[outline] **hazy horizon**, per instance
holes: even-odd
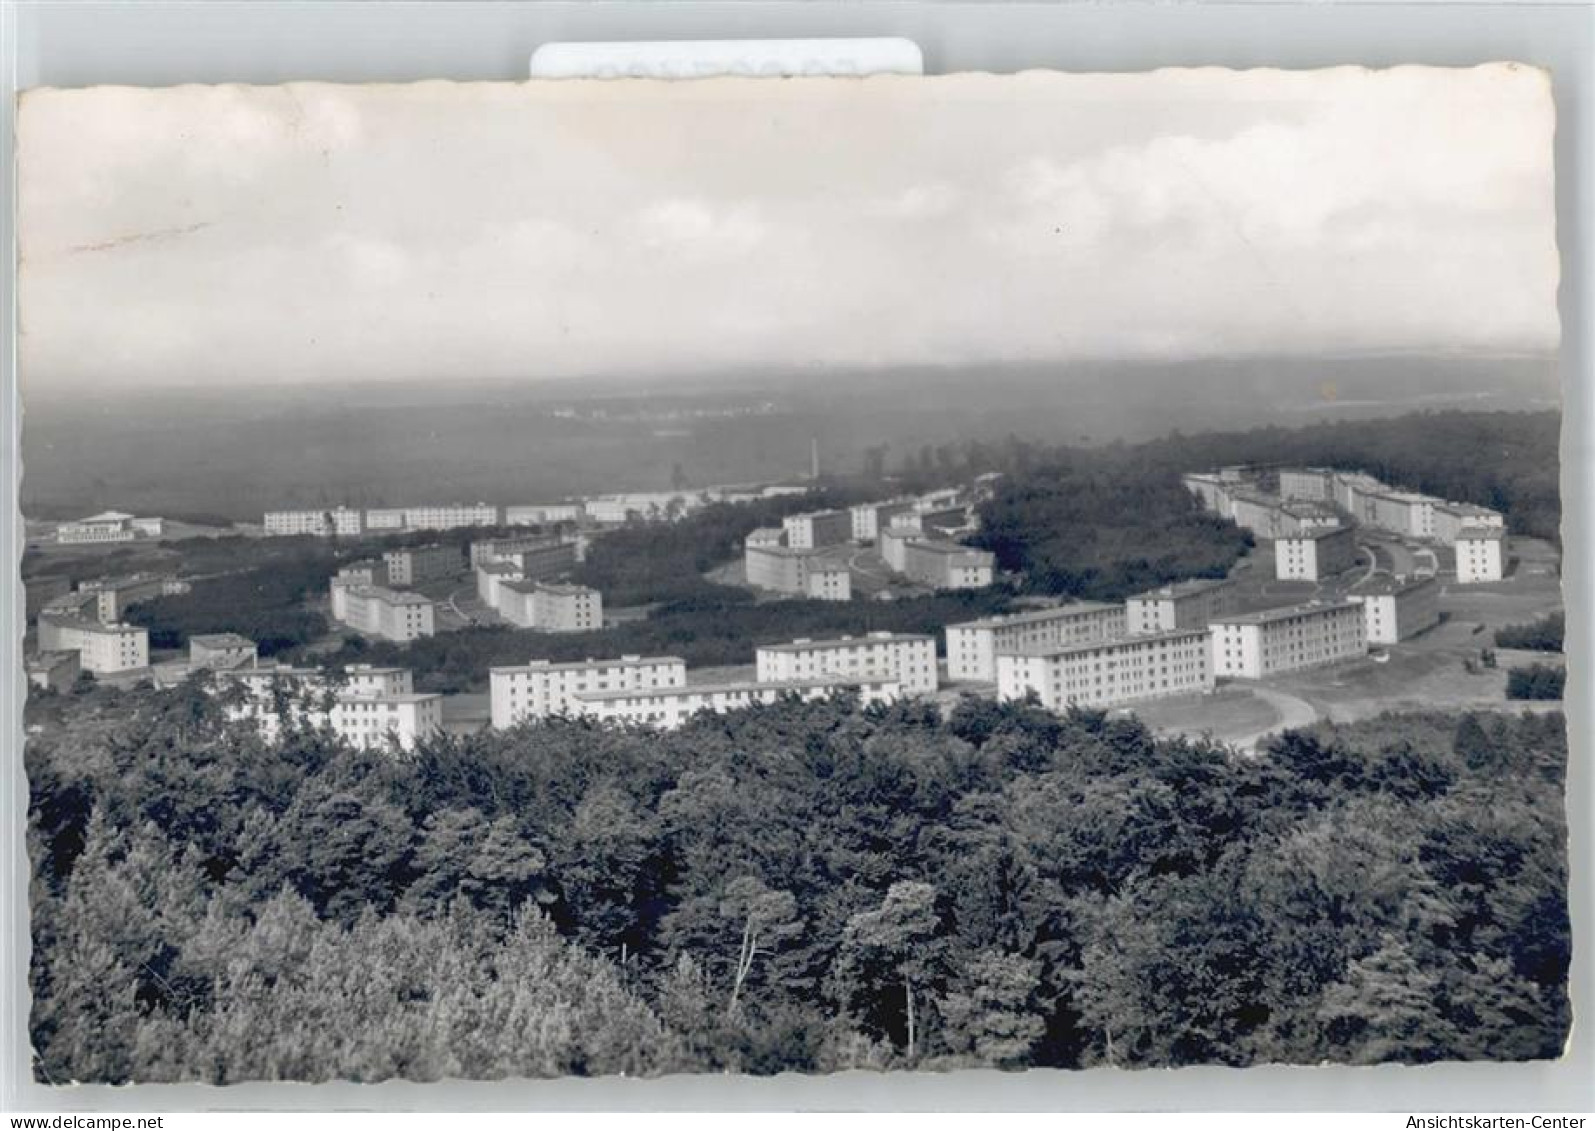
[[[658,380],[751,368],[872,372],[899,367],[1363,354],[1544,354],[1558,344],[1550,86],[1544,73],[1508,64],[1466,69],[1275,71],[1176,70],[1134,75],[976,75],[907,79],[237,87],[29,91],[19,115],[21,374],[25,391],[409,380]]]

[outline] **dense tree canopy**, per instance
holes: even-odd
[[[291,730],[275,744],[226,726],[210,698],[191,685],[168,691],[102,689],[32,704],[30,846],[34,867],[33,1036],[41,1080],[303,1079],[796,1070],[884,1067],[1159,1065],[1556,1057],[1569,1025],[1562,776],[1567,744],[1561,715],[1408,715],[1289,733],[1258,758],[1191,741],[1155,741],[1136,720],[970,700],[944,717],[923,703],[862,710],[849,701],[774,704],[660,733],[562,721],[433,742],[412,755],[354,753],[323,732]]]
[[[1494,632],[1497,647],[1549,652],[1560,652],[1564,649],[1565,627],[1565,614],[1559,611],[1533,622],[1505,627]]]

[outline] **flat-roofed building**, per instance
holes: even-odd
[[[580,693],[573,697],[579,714],[599,720],[667,729],[676,729],[701,712],[720,713],[778,701],[790,695],[806,701],[828,698],[842,692],[856,692],[864,703],[885,702],[898,698],[901,693],[896,683],[886,676],[861,679],[840,677],[781,683],[740,682]]]
[[[93,579],[80,584],[79,589],[95,594],[96,607],[95,614],[105,624],[119,623],[128,609],[134,605],[155,599],[167,593],[168,579],[148,574],[131,575]]]
[[[859,504],[850,508],[852,540],[863,542],[874,541],[883,527],[888,526],[894,516],[915,511],[916,500],[904,498]]]
[[[1339,513],[1329,504],[1289,499],[1278,506],[1278,531],[1276,537],[1297,535],[1301,533],[1333,528],[1342,524]]]
[[[367,529],[373,531],[398,531],[407,528],[405,508],[384,507],[386,508],[368,508],[364,513],[364,519]]]
[[[403,695],[414,691],[412,672],[408,669],[392,666],[381,666],[357,663],[349,665],[344,670],[339,691],[342,695],[370,696]]]
[[[948,676],[955,680],[995,681],[997,677],[996,657],[999,652],[1035,648],[1061,647],[1120,637],[1127,634],[1126,608],[1122,605],[1088,601],[1057,606],[1053,608],[995,616],[946,626]]]
[[[1360,604],[1364,610],[1367,640],[1371,644],[1395,644],[1439,624],[1439,583],[1432,577],[1408,579],[1382,577],[1349,595],[1349,599]]]
[[[1466,503],[1450,502],[1437,502],[1433,509],[1433,519],[1432,538],[1444,545],[1453,545],[1464,530],[1480,527],[1492,527],[1504,530],[1504,518],[1501,513],[1489,508]]]
[[[383,556],[388,576],[388,585],[405,586],[419,584],[429,580],[452,577],[465,570],[464,559],[459,547],[451,545],[430,545],[415,547],[407,547],[386,551]]]
[[[1234,582],[1226,579],[1193,579],[1170,584],[1132,596],[1126,601],[1125,610],[1127,631],[1132,634],[1151,634],[1187,629],[1205,629],[1213,617],[1227,614],[1235,610],[1236,588]]]
[[[995,575],[995,556],[990,552],[943,540],[921,539],[906,541],[903,554],[904,566],[901,572],[916,582],[937,590],[950,590],[979,588],[992,585]]]
[[[265,533],[271,536],[312,536],[323,537],[360,535],[366,527],[361,510],[338,506],[339,507],[270,511],[264,513],[263,522]]]
[[[888,567],[899,573],[905,572],[907,564],[907,547],[910,543],[923,537],[917,527],[888,526],[879,530],[876,542],[877,552]]]
[[[442,732],[442,698],[441,694],[405,692],[364,694],[343,692],[336,695],[330,714],[331,725],[340,738],[359,749],[412,751],[422,741]]]
[[[68,613],[46,611],[40,614],[38,629],[39,651],[77,651],[82,670],[99,675],[113,674],[142,669],[149,666],[148,633],[145,628],[128,624],[108,623]]]
[[[500,600],[499,587],[503,582],[525,580],[513,563],[501,561],[490,561],[477,566],[474,571],[478,596],[482,603],[490,608],[497,609]]]
[[[1072,706],[1099,707],[1186,694],[1211,692],[1215,686],[1208,630],[1184,629],[1149,635],[1119,638],[1066,646],[1039,646],[997,653],[998,699],[1005,701],[1022,700],[1033,692],[1045,708],[1060,712]]]
[[[523,580],[552,580],[566,576],[576,568],[581,556],[579,542],[573,540],[547,543],[542,545],[525,547],[503,553],[496,559],[512,565]]]
[[[224,700],[224,712],[229,721],[249,723],[268,741],[275,741],[286,727],[321,727],[329,721],[333,697],[325,675],[315,668],[268,664],[242,667],[218,673],[217,690]]]
[[[189,637],[189,671],[208,670],[216,671],[227,670],[256,663],[258,656],[257,646],[254,641],[237,633],[217,633],[213,634],[199,634]]]
[[[840,510],[825,510],[787,516],[783,519],[783,528],[787,536],[787,545],[794,550],[813,549],[845,543],[852,537],[852,519],[849,512]]]
[[[1498,526],[1473,526],[1462,528],[1454,542],[1457,582],[1464,584],[1496,582],[1503,579],[1506,565],[1506,537],[1504,529]]]
[[[42,652],[26,657],[25,666],[30,686],[43,690],[62,692],[70,690],[82,670],[80,652],[72,650]]]
[[[1334,497],[1333,488],[1334,471],[1320,468],[1289,468],[1278,471],[1279,494],[1286,499],[1308,500],[1324,502],[1332,502]]]
[[[585,586],[554,584],[544,582],[503,580],[498,583],[498,611],[505,619],[518,626],[545,632],[591,632],[603,628],[602,598],[599,591]]]
[[[520,559],[517,563],[524,570],[532,569],[539,576],[553,576],[574,568],[578,557],[578,542],[573,538],[545,534],[473,541],[470,545],[469,560],[473,568],[486,562]]]
[[[767,683],[796,681],[829,676],[861,677],[874,674],[892,675],[904,694],[930,693],[938,689],[938,676],[935,641],[930,635],[876,632],[860,637],[847,636],[823,640],[798,639],[787,643],[762,645],[756,648],[756,680]]]
[[[935,489],[922,494],[915,500],[917,509],[925,513],[963,508],[965,494],[961,488],[954,486]]]
[[[812,599],[830,601],[847,601],[851,599],[851,573],[847,565],[837,562],[820,558],[809,562],[804,577],[805,595]]]
[[[1348,600],[1294,606],[1215,618],[1210,625],[1214,675],[1222,677],[1261,678],[1280,673],[1326,665],[1364,655],[1367,650],[1366,617],[1361,606]]]
[[[347,584],[375,585],[384,586],[389,583],[388,568],[384,561],[373,559],[363,559],[342,565],[335,576]]]
[[[1303,531],[1274,541],[1276,578],[1280,580],[1300,580],[1317,581],[1334,576],[1352,567],[1359,557],[1353,528],[1341,526]]]
[[[467,527],[491,527],[499,525],[500,517],[498,506],[483,502],[473,504],[457,503],[420,505],[404,507],[404,523],[407,528],[415,530],[443,530]]]
[[[492,727],[503,729],[528,720],[583,713],[574,699],[578,694],[678,687],[686,685],[686,666],[679,657],[627,655],[619,658],[560,663],[538,660],[515,666],[497,666],[490,669],[490,706]]]
[[[1222,517],[1229,517],[1231,512],[1231,492],[1237,484],[1214,473],[1190,473],[1182,476],[1181,481],[1188,491],[1195,496],[1202,508]]]
[[[1231,496],[1229,516],[1236,525],[1251,532],[1259,538],[1272,539],[1280,536],[1282,524],[1281,502],[1278,498],[1250,489],[1236,489]]]
[[[435,615],[434,602],[422,595],[379,586],[341,585],[334,578],[333,593],[334,616],[358,631],[398,642],[403,642],[435,634]]]
[[[821,600],[847,600],[851,598],[851,575],[845,563],[823,551],[793,549],[782,545],[756,544],[745,540],[744,571],[748,584],[758,588]]]
[[[140,536],[139,531],[133,526],[134,516],[123,512],[109,511],[72,522],[59,523],[56,532],[56,540],[62,544],[89,544],[133,541]]]
[[[568,522],[578,522],[583,516],[581,503],[559,503],[536,505],[512,505],[504,507],[504,526],[537,526]]]

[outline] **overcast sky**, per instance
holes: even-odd
[[[20,123],[23,379],[55,391],[110,384],[606,375],[824,363],[844,366],[1363,351],[1550,352],[1558,340],[1549,80],[1530,69],[1499,67],[1468,71],[1172,72],[1133,76],[973,76],[937,79],[644,81],[392,86],[203,87],[32,92]]]

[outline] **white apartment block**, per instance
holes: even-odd
[[[1195,579],[1170,584],[1129,597],[1125,606],[1127,632],[1131,634],[1154,634],[1186,629],[1206,629],[1211,619],[1234,611],[1236,591],[1234,582],[1224,579]]]
[[[495,561],[481,564],[475,568],[476,587],[478,596],[482,603],[491,608],[497,609],[500,599],[500,586],[503,582],[525,580],[513,564],[506,562]]]
[[[841,560],[826,556],[824,551],[799,550],[745,540],[744,569],[747,583],[754,587],[822,600],[849,600],[851,596],[851,573]]]
[[[232,722],[248,722],[268,741],[276,741],[286,725],[301,727],[319,727],[329,720],[333,699],[325,676],[316,669],[265,665],[241,667],[219,674],[218,691],[226,700],[225,714]]]
[[[404,751],[412,751],[419,742],[442,731],[442,695],[434,693],[415,693],[355,695],[345,693],[336,696],[330,717],[332,727],[343,740],[360,749],[385,750],[395,746]]]
[[[339,506],[332,508],[268,511],[264,515],[263,523],[266,535],[285,536],[305,535],[322,537],[359,535],[364,531],[365,525],[361,510]]]
[[[863,542],[874,541],[883,527],[888,525],[894,516],[912,512],[916,506],[913,499],[896,499],[855,505],[850,510],[852,540]]]
[[[416,585],[429,580],[451,577],[463,571],[464,559],[458,547],[449,545],[430,545],[402,548],[386,551],[383,556],[389,585],[400,586]]]
[[[891,525],[878,531],[876,548],[879,555],[890,568],[899,573],[905,572],[907,564],[907,544],[923,537],[916,527],[906,527]]]
[[[504,508],[504,526],[537,526],[556,523],[580,521],[582,514],[582,506],[579,502],[541,505],[509,505]]]
[[[497,584],[498,599],[496,608],[505,619],[518,626],[546,632],[584,632],[597,631],[603,627],[602,597],[598,590],[576,585],[562,585],[531,581],[499,580]]]
[[[1038,648],[1063,647],[1121,637],[1127,633],[1126,609],[1123,605],[1094,602],[1079,602],[1031,612],[1009,614],[949,625],[945,628],[949,679],[958,680],[995,681],[997,677],[997,656],[999,652]]]
[[[645,725],[663,729],[676,729],[701,712],[720,713],[778,701],[789,695],[808,701],[827,698],[844,691],[857,691],[865,704],[896,700],[901,692],[895,682],[885,677],[857,680],[836,677],[807,681],[775,683],[748,682],[581,693],[573,697],[579,714],[599,720],[631,725]]]
[[[394,745],[403,750],[413,750],[418,742],[442,730],[441,694],[415,694],[412,673],[406,669],[356,664],[345,669],[343,686],[337,692],[330,714],[331,727],[346,741],[361,749],[389,749]]]
[[[756,680],[761,683],[793,682],[837,676],[862,679],[869,676],[886,675],[892,677],[904,694],[933,693],[939,688],[935,641],[930,635],[876,632],[860,637],[847,636],[825,640],[798,639],[789,643],[758,646],[756,650]]]
[[[346,564],[339,569],[336,578],[346,584],[355,585],[372,585],[383,586],[388,584],[388,573],[386,563],[375,559],[364,559]]]
[[[334,579],[332,590],[332,604],[335,618],[362,632],[398,642],[405,642],[435,633],[435,611],[433,601],[419,594],[395,590],[380,586],[344,585]]]
[[[71,651],[78,653],[81,669],[99,675],[114,674],[149,667],[148,632],[144,627],[115,623],[108,624],[71,614],[46,611],[40,615],[38,626],[38,645],[41,652]]]
[[[1334,576],[1352,567],[1358,558],[1354,529],[1349,526],[1304,531],[1298,534],[1277,539],[1274,543],[1276,579],[1317,581]]]
[[[1330,502],[1334,500],[1333,481],[1335,473],[1327,469],[1315,468],[1283,469],[1278,473],[1279,493],[1283,498]]]
[[[846,566],[838,563],[821,560],[810,563],[804,579],[805,595],[812,599],[830,601],[847,601],[851,599],[851,572]]]
[[[405,508],[370,508],[365,511],[364,519],[367,529],[373,531],[398,531],[407,528]]]
[[[1128,637],[1067,646],[1041,646],[997,653],[998,700],[1021,700],[1034,691],[1043,707],[1060,712],[1071,706],[1092,707],[1109,706],[1177,695],[1212,692],[1214,681],[1209,635],[1206,629],[1185,629],[1145,636]]]
[[[1395,644],[1439,624],[1439,583],[1433,578],[1392,580],[1381,578],[1379,583],[1348,595],[1348,599],[1361,605],[1364,611],[1367,641],[1371,644]]]
[[[783,520],[783,529],[786,534],[787,545],[792,549],[809,550],[845,543],[852,538],[853,522],[850,512],[837,510],[811,512],[787,516]]]
[[[679,687],[686,686],[686,663],[678,657],[629,655],[614,659],[559,663],[540,660],[517,666],[498,666],[490,669],[491,726],[502,730],[527,720],[583,713],[575,697],[580,694]]]
[[[1506,538],[1504,530],[1497,526],[1474,526],[1461,529],[1454,542],[1457,581],[1462,584],[1485,583],[1499,581],[1504,577],[1506,558],[1505,548]]]
[[[81,591],[94,593],[96,605],[95,614],[102,623],[113,624],[121,621],[126,611],[132,606],[170,593],[187,591],[188,584],[147,574],[105,578],[82,582],[79,587]]]
[[[442,530],[478,526],[489,527],[498,525],[500,520],[499,507],[483,502],[471,504],[453,503],[447,504],[404,507],[404,526],[414,530]]]
[[[1489,508],[1464,503],[1442,502],[1434,505],[1432,535],[1436,541],[1444,545],[1453,545],[1464,532],[1480,527],[1489,527],[1505,530],[1504,518],[1500,513]]]
[[[1366,617],[1361,605],[1348,601],[1309,604],[1217,618],[1210,625],[1214,675],[1255,679],[1285,672],[1326,665],[1363,655],[1367,652]]]
[[[744,537],[744,549],[751,547],[769,548],[786,546],[786,531],[779,527],[761,527],[754,530]]]
[[[577,560],[577,544],[575,540],[549,535],[525,535],[521,536],[471,541],[469,548],[469,562],[473,568],[486,562],[501,561],[524,555],[534,555],[534,561],[543,556],[559,561],[559,568],[573,568]]]
[[[921,539],[905,541],[902,553],[904,564],[901,572],[913,580],[937,590],[952,590],[978,588],[992,585],[995,575],[995,555],[989,552],[942,540]]]

